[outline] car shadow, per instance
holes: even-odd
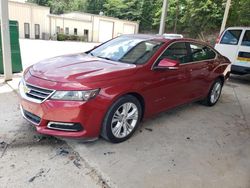
[[[237,75],[231,74],[230,79],[229,77],[229,82],[240,84],[250,85],[250,74],[246,75]]]

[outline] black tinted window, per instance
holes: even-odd
[[[216,53],[210,48],[209,47],[198,44],[191,43],[190,45],[191,51],[191,55],[192,61],[199,61],[213,59],[216,57]]]
[[[223,36],[220,43],[223,44],[237,45],[240,37],[241,35],[242,30],[227,30]]]
[[[179,60],[181,64],[182,63],[185,63],[190,62],[190,57],[189,57],[187,48],[185,43],[183,42],[178,42],[180,43],[175,43],[173,44],[169,47],[167,49],[162,55],[160,58],[160,60],[166,58],[175,60]]]
[[[250,30],[247,30],[244,35],[242,42],[242,45],[245,46],[250,46]]]

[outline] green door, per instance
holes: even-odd
[[[9,22],[10,32],[10,37],[11,49],[12,67],[12,72],[15,73],[20,72],[24,69],[22,69],[22,64],[20,51],[19,38],[19,29],[18,22],[16,21],[11,21]],[[2,74],[4,73],[3,66],[2,47],[2,42],[1,31],[0,33],[0,74]],[[0,26],[1,28],[1,24]]]

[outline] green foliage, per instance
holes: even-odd
[[[104,15],[140,22],[140,32],[158,32],[161,15],[163,0],[29,0],[29,2],[37,3],[37,4],[51,7],[51,12],[55,14],[59,14],[71,11],[81,11],[95,14],[99,14],[102,11]],[[201,34],[210,32],[219,31],[223,16],[224,13],[226,0],[205,0],[201,1],[195,0],[168,0],[168,7],[166,23],[166,32],[173,32],[184,33],[192,37],[196,37]],[[232,0],[227,26],[250,26],[250,13],[249,9],[250,5],[250,0]]]
[[[48,6],[49,4],[48,5],[49,0],[27,0],[27,2],[34,3],[35,3],[42,6]]]
[[[250,0],[233,0],[229,15],[228,24],[228,25],[233,26],[250,26]]]
[[[57,40],[60,41],[64,41],[69,39],[69,36],[64,34],[57,34]]]
[[[99,14],[102,10],[103,12],[103,6],[106,1],[107,0],[86,0],[86,5],[85,3],[86,7],[85,5],[86,12],[94,14]]]
[[[210,31],[219,28],[222,21],[223,15],[224,10],[222,6],[222,0],[212,1],[213,0],[198,1],[188,0],[186,3],[185,7],[183,10],[183,14],[180,21],[181,21],[182,25],[182,29],[190,35],[194,37],[196,36],[203,31]]]
[[[68,41],[66,40],[71,41],[87,41],[88,40],[86,36],[82,36],[72,35],[68,35],[60,33],[61,34],[57,34],[57,40],[60,41]]]

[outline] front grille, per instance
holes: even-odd
[[[24,94],[28,95],[26,96],[40,101],[41,101],[41,102],[48,98],[53,92],[53,90],[42,88],[26,83],[26,87],[30,90]]]
[[[38,124],[40,123],[41,119],[40,117],[29,112],[23,109],[23,114],[25,117],[26,118],[33,123]]]

